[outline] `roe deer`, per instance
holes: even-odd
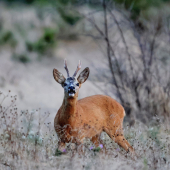
[[[118,145],[125,149],[128,153],[129,150],[132,154],[134,149],[132,147],[128,142],[123,135],[123,121],[125,114],[124,108],[115,100],[108,96],[102,95],[96,95],[88,97],[78,100],[78,96],[79,90],[81,86],[87,79],[89,75],[90,71],[88,67],[83,70],[80,74],[76,80],[76,73],[80,70],[81,66],[80,60],[74,75],[70,78],[69,73],[67,66],[66,59],[64,62],[64,66],[66,70],[67,74],[67,79],[56,69],[53,70],[53,74],[54,78],[64,89],[64,97],[63,102],[55,117],[54,122],[54,126],[58,136],[60,140],[59,143],[59,149],[65,146],[66,143],[71,142],[79,145],[83,143],[84,138],[90,138],[93,143],[94,143],[96,147],[100,145],[100,135],[103,131],[107,133],[111,139],[115,141]]]

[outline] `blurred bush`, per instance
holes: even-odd
[[[55,0],[57,1],[49,0],[50,1],[46,0],[4,0],[5,2],[12,3],[16,2],[28,4],[38,3],[41,4],[52,4],[56,3],[56,7],[59,12],[65,21],[65,18],[67,18],[66,21],[70,22],[70,18],[74,16],[73,15],[68,13],[66,9],[62,9],[64,6],[64,8],[68,6],[76,6],[77,4],[84,5],[89,5],[93,7],[93,8],[100,7],[101,0],[79,0],[81,1],[73,0]],[[131,11],[132,13],[132,18],[135,19],[140,15],[141,11],[144,11],[150,8],[151,7],[158,7],[158,8],[163,4],[169,2],[170,2],[170,0],[111,0],[114,2],[118,4],[123,4],[125,8]],[[110,0],[105,0],[108,1]],[[72,25],[72,20],[71,23]]]
[[[8,15],[9,23],[4,17],[4,15],[1,15],[0,26],[1,31],[0,32],[0,46],[2,47],[6,46],[10,46],[13,54],[12,59],[19,61],[23,63],[27,63],[35,59],[40,59],[45,56],[53,56],[53,50],[56,46],[59,39],[64,39],[75,40],[78,36],[78,31],[83,27],[77,23],[81,20],[81,16],[77,14],[72,5],[73,1],[53,1],[39,0],[29,1],[30,6],[24,5],[23,4],[28,4],[28,1],[16,0],[6,1],[5,5],[2,3],[4,6],[4,11],[7,11]],[[18,6],[22,4],[23,11],[18,11]],[[14,14],[15,12],[15,16],[12,21],[10,19]],[[30,18],[30,14],[34,16],[34,18]],[[22,12],[23,18],[20,17]],[[49,18],[45,17],[49,14]],[[48,8],[50,8],[50,12],[49,13]]]
[[[166,2],[170,2],[170,0],[125,0],[127,1],[121,0],[114,0],[115,2],[119,4],[123,4],[124,5],[126,9],[130,10],[132,13],[131,17],[133,18],[131,19],[137,19],[138,16],[139,18],[139,16],[142,10],[143,11],[144,11],[150,8],[151,7],[157,7],[159,8],[162,4]]]
[[[17,44],[17,42],[12,32],[10,31],[1,31],[0,36],[0,45],[4,45],[8,44],[12,46],[13,47],[15,47]]]
[[[54,6],[57,10],[63,20],[67,23],[71,25],[73,25],[77,23],[81,18],[77,13],[76,14],[73,7],[71,10],[67,8],[73,6],[78,2],[75,0],[55,0],[57,1],[49,0],[50,1],[46,0],[6,0],[8,1],[4,1],[8,3],[8,4],[11,3],[15,3],[15,2],[19,3],[32,4],[47,5],[47,4],[50,5],[54,5]]]
[[[17,54],[19,55],[15,54],[11,57],[15,60],[18,61],[19,61],[23,63],[27,63],[30,62],[30,58],[25,54]]]
[[[8,3],[13,3],[17,2],[22,3],[31,4],[36,1],[34,0],[3,0]]]
[[[37,53],[43,54],[49,49],[50,49],[56,45],[56,41],[57,33],[58,31],[56,29],[46,28],[44,31],[44,33],[41,38],[36,41],[37,42],[26,42],[26,46],[28,51],[33,52],[31,51],[39,52]]]
[[[75,14],[75,12],[71,10],[66,11],[64,8],[60,7],[57,8],[57,9],[61,16],[63,20],[67,23],[71,25],[75,25],[81,18],[79,15]]]

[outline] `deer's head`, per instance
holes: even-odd
[[[80,60],[74,75],[71,77],[70,78],[69,72],[67,66],[66,59],[64,62],[64,68],[66,69],[67,75],[67,79],[64,77],[62,73],[61,73],[56,69],[53,70],[53,75],[55,80],[64,88],[65,96],[69,98],[77,97],[78,95],[79,88],[80,88],[82,83],[84,83],[87,79],[89,75],[90,71],[88,67],[87,67],[82,71],[78,77],[79,78],[76,78],[77,72],[81,69],[81,65]]]

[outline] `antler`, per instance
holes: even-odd
[[[79,63],[75,72],[73,76],[74,78],[78,72],[81,68],[81,61],[79,59]]]
[[[67,67],[67,62],[65,58],[64,63],[64,67],[67,73],[67,77],[71,77],[69,75],[69,71]]]

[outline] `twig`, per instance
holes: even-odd
[[[104,11],[104,19],[105,35],[105,39],[107,46],[107,54],[109,63],[109,67],[110,67],[114,82],[116,87],[118,91],[118,95],[120,100],[123,105],[124,101],[124,100],[121,94],[116,78],[114,73],[112,64],[111,59],[111,55],[110,50],[111,52],[110,48],[111,49],[109,41],[108,32],[108,28],[107,17],[106,4],[105,0],[103,0],[103,4],[102,4]]]
[[[159,21],[155,32],[151,43],[150,52],[150,58],[149,56],[150,59],[148,64],[150,68],[151,67],[153,59],[154,49],[155,49],[154,46],[155,48],[156,39],[160,31],[160,29],[161,27],[159,22],[161,21]]]
[[[116,24],[121,36],[123,42],[125,46],[126,51],[128,56],[129,64],[130,62],[131,73],[133,76],[133,80],[134,78],[134,74],[133,71],[134,73],[131,59],[132,58],[129,52],[129,51],[125,38],[122,30],[119,24],[119,23],[116,18],[112,11],[111,12],[110,8],[108,8],[109,11],[112,17],[112,18]]]

